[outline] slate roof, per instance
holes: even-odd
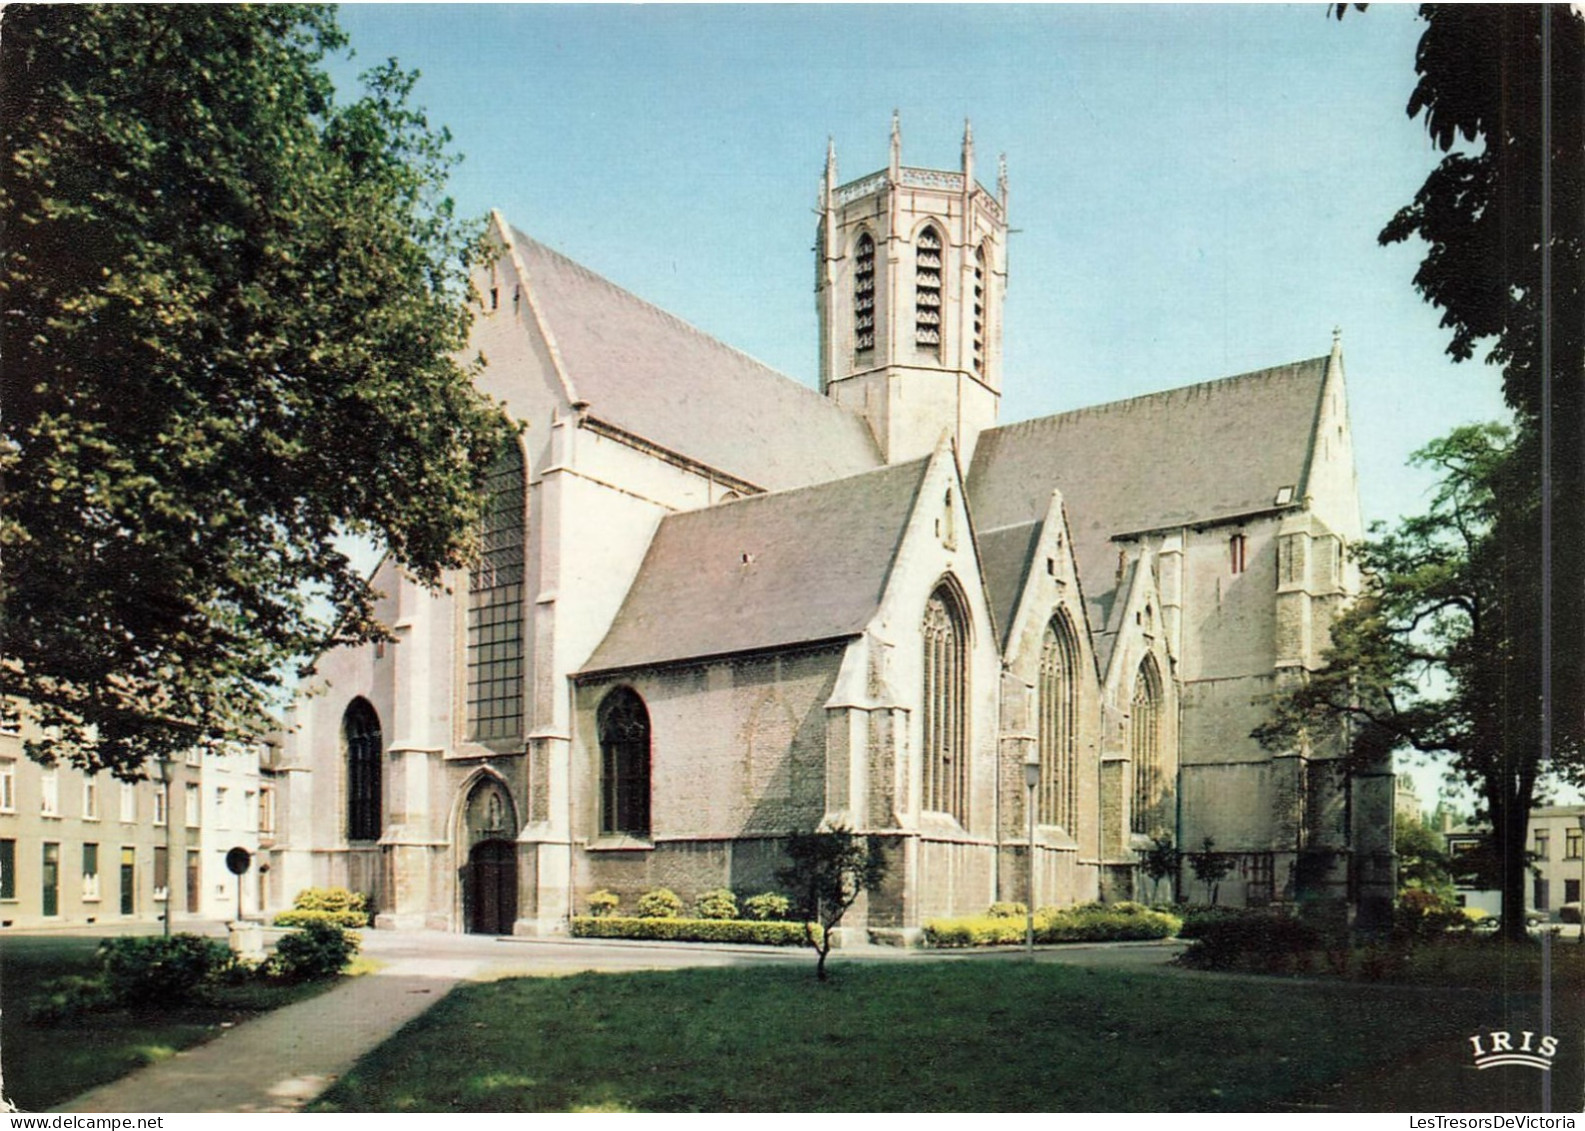
[[[814,390],[729,347],[514,229],[511,236],[526,270],[530,291],[558,348],[572,391],[589,405],[590,415],[647,441],[771,491],[847,476],[880,466],[880,454],[865,421]]]
[[[800,489],[754,496],[663,518],[614,624],[581,671],[588,673],[761,650],[858,635],[875,615],[930,460],[922,459]]]
[[[1043,522],[1038,521],[982,532],[977,530],[976,536],[982,575],[996,625],[1000,646],[1005,649],[1020,598],[1043,527]]]
[[[980,435],[968,477],[968,494],[977,526],[991,532],[1043,520],[1053,487],[1062,491],[1082,585],[1095,632],[1105,635],[1121,590],[1114,536],[1182,525],[1207,523],[1274,509],[1279,488],[1292,486],[1295,502],[1303,498],[1329,358],[1323,357],[988,430]]]

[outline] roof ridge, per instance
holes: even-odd
[[[1283,371],[1321,364],[1324,377],[1327,354],[1201,382],[1170,388],[1123,399],[1091,405],[997,426],[985,431],[1002,433],[1031,426],[1047,424],[1060,420],[1127,410],[1144,402],[1164,400],[1172,397],[1204,391],[1277,374]]]
[[[514,226],[511,229],[515,239],[534,246],[596,283],[618,294],[694,337],[714,347],[743,359],[770,376],[778,378],[799,393],[814,398],[847,416],[855,415],[812,387],[739,349],[609,279],[564,253],[530,236]]]
[[[783,499],[801,494],[825,490],[849,483],[854,479],[891,473],[899,473],[911,467],[919,467],[918,474],[922,477],[925,466],[932,460],[930,455],[902,462],[884,465],[831,479],[775,490],[759,492],[691,509],[671,512],[662,517],[663,522],[692,516],[718,512],[724,508],[774,499]]]

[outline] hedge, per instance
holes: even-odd
[[[1177,917],[1134,904],[1107,905],[1088,904],[1070,908],[1042,908],[1034,914],[1034,939],[1043,944],[1068,942],[1160,939],[1170,937],[1180,929],[1181,922]],[[986,914],[959,918],[930,920],[923,925],[927,945],[942,948],[1019,944],[1025,942],[1025,918]]]
[[[805,924],[783,921],[715,920],[705,919],[572,916],[571,933],[574,937],[729,943],[743,943],[778,946],[797,946],[806,943]],[[816,944],[821,940],[821,930],[818,925],[812,925]]]
[[[328,923],[350,929],[358,929],[366,927],[368,918],[366,912],[360,911],[305,910],[299,909],[280,912],[274,917],[273,925],[279,927],[298,928],[307,926],[312,923]]]

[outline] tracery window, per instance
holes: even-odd
[[[942,338],[942,283],[944,264],[944,243],[938,231],[932,226],[927,226],[917,237],[915,248],[916,343],[939,356]]]
[[[855,351],[873,350],[875,338],[875,242],[867,232],[860,236],[855,250],[853,309],[855,345]]]
[[[967,626],[958,600],[949,585],[940,585],[927,601],[922,627],[924,651],[922,704],[924,712],[923,759],[924,763],[923,808],[949,814],[967,825],[968,762],[967,705]]]
[[[597,715],[597,729],[601,754],[601,804],[600,831],[604,834],[648,835],[650,830],[651,770],[651,737],[648,713],[641,698],[631,688],[621,687],[612,691],[602,702]]]
[[[1059,613],[1046,627],[1040,660],[1038,695],[1038,750],[1041,769],[1037,815],[1041,823],[1060,826],[1072,834],[1076,828],[1077,806],[1077,680],[1078,654],[1072,630],[1065,615]]]
[[[1136,675],[1131,706],[1130,749],[1134,779],[1131,832],[1148,835],[1155,807],[1160,799],[1162,783],[1160,737],[1162,692],[1159,673],[1153,658],[1147,655],[1141,663]]]
[[[467,635],[467,738],[479,742],[509,742],[523,735],[524,577],[525,550],[524,531],[525,481],[523,454],[513,439],[490,470],[487,481],[487,500],[481,535],[481,557],[469,576]]]
[[[382,734],[379,719],[373,708],[366,700],[359,698],[350,703],[343,716],[342,733],[347,771],[347,839],[352,840],[377,840],[381,834],[382,816]]]

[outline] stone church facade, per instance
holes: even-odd
[[[1006,171],[992,192],[977,181],[970,135],[958,171],[905,167],[895,123],[887,168],[844,183],[827,155],[816,247],[820,392],[773,372],[493,218],[494,260],[479,276],[475,344],[489,361],[480,382],[522,428],[494,468],[482,561],[430,593],[384,562],[375,577],[396,642],[327,653],[294,710],[280,762],[292,796],[274,854],[283,890],[335,882],[371,893],[383,926],[553,934],[601,887],[632,901],[646,889],[770,891],[787,832],[838,823],[876,836],[892,864],[885,885],[855,908],[848,925],[885,940],[910,941],[929,917],[980,912],[996,899],[1057,903],[1160,895],[1140,873],[1141,851],[1157,836],[1236,857],[1222,900],[1256,904],[1331,897],[1355,907],[1378,906],[1392,894],[1391,775],[1347,774],[1326,744],[1273,754],[1248,737],[1272,688],[1317,664],[1334,610],[1357,586],[1345,547],[1361,534],[1339,345],[1316,359],[1023,423],[1000,425],[1002,302],[1007,280]],[[1025,763],[1038,763],[1038,785],[1026,791]]]

